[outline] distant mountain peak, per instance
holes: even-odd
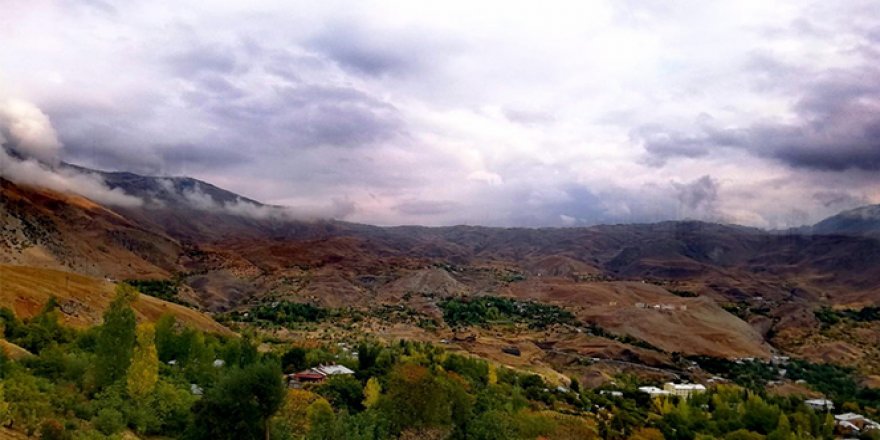
[[[823,234],[857,235],[877,237],[880,238],[880,204],[869,205],[848,210],[827,218],[814,225],[810,230],[814,234]]]
[[[63,166],[74,169],[80,172],[98,175],[102,178],[108,187],[112,189],[119,189],[130,195],[149,201],[154,201],[164,204],[190,204],[194,197],[202,198],[215,204],[219,205],[241,203],[247,203],[257,207],[268,206],[258,201],[240,195],[195,178],[183,176],[147,176],[125,171],[104,171],[91,169],[71,164],[64,163]]]

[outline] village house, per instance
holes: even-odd
[[[839,414],[834,416],[836,428],[837,432],[843,435],[860,435],[860,434],[875,430],[880,432],[880,423],[879,423],[859,414],[848,412],[850,413]]]
[[[353,375],[354,371],[342,365],[335,365],[319,366],[286,376],[288,386],[292,388],[299,388],[308,383],[322,383],[331,376],[338,375]]]
[[[638,388],[639,391],[648,394],[652,396],[663,396],[670,395],[670,393],[664,390],[654,386],[643,386]]]
[[[699,384],[678,384],[669,382],[664,384],[664,390],[669,394],[685,398],[688,398],[693,395],[703,393],[706,391],[706,386]]]
[[[827,399],[809,399],[804,402],[806,405],[814,410],[821,411],[829,411],[834,409],[834,405],[832,401]]]

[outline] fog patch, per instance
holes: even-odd
[[[231,215],[258,220],[285,221],[310,221],[322,219],[343,219],[353,214],[356,210],[356,206],[353,201],[336,197],[326,204],[302,205],[294,207],[260,204],[240,197],[229,201],[218,201],[197,185],[192,188],[183,190],[180,194],[189,207],[200,210]]]
[[[135,207],[143,205],[143,200],[127,194],[122,190],[109,188],[100,176],[80,172],[67,167],[59,167],[62,146],[48,117],[33,104],[18,100],[8,100],[0,103],[0,176],[17,184],[45,188],[64,193],[75,193],[102,204],[129,207]]]

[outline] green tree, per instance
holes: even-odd
[[[792,432],[789,420],[785,414],[780,414],[776,429],[771,433],[767,437],[768,440],[796,440],[796,436]]]
[[[353,375],[336,375],[329,378],[325,383],[318,387],[317,392],[324,397],[335,407],[339,409],[345,409],[350,412],[357,412],[363,409],[362,404],[364,400],[363,388],[360,382]]]
[[[399,432],[406,428],[417,427],[425,427],[446,425],[451,421],[452,413],[452,407],[444,389],[426,367],[412,364],[403,364],[396,367],[389,376],[387,391],[381,405],[384,412],[388,414],[395,430]]]
[[[284,398],[284,390],[281,380],[281,372],[277,365],[265,363],[256,363],[241,369],[234,370],[225,377],[214,387],[210,389],[193,407],[194,419],[190,436],[195,439],[228,439],[255,440],[268,436],[268,420],[280,406]]]
[[[116,296],[105,313],[104,320],[97,337],[95,351],[97,357],[95,366],[96,370],[96,382],[99,387],[105,387],[125,377],[130,365],[136,338],[136,319],[130,305],[136,300],[138,294],[136,290],[127,284],[118,284],[116,290]]]
[[[164,314],[156,321],[155,328],[155,343],[159,360],[164,363],[177,359],[180,355],[181,350],[179,346],[178,337],[177,333],[175,329],[176,323],[176,318],[170,314]]]
[[[54,296],[50,298],[37,315],[30,319],[22,326],[18,326],[14,333],[14,342],[26,349],[34,353],[39,353],[44,349],[58,343],[63,343],[70,342],[74,337],[73,332],[68,328],[62,326],[59,319],[58,304]],[[9,323],[15,327],[15,322]]]
[[[124,415],[118,410],[111,408],[105,408],[100,410],[93,420],[95,427],[104,434],[109,436],[122,430],[125,426],[125,422]]]
[[[298,347],[293,347],[282,355],[281,362],[283,371],[288,374],[297,372],[306,368],[306,358],[307,352],[304,348]]]
[[[307,407],[307,415],[310,426],[307,439],[312,440],[334,440],[339,438],[336,421],[336,416],[331,405],[324,399],[318,399]]]

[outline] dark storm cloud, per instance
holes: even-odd
[[[792,122],[760,121],[744,128],[720,128],[712,118],[700,117],[695,133],[685,133],[653,127],[643,127],[633,132],[633,137],[641,142],[653,163],[660,164],[671,157],[701,157],[724,148],[743,149],[755,155],[778,160],[792,167],[828,171],[841,171],[852,169],[871,171],[880,170],[880,83],[875,79],[880,77],[880,69],[867,66],[857,70],[834,70],[822,72],[801,81],[776,83],[773,87],[783,93],[797,94],[798,98],[792,109],[796,116]],[[782,79],[790,78],[791,67],[763,60],[752,66],[759,66],[762,78],[777,76]]]
[[[514,201],[512,206],[513,210],[509,214],[510,225],[533,227],[551,225],[559,226],[563,225],[570,226],[577,224],[594,224],[600,219],[606,220],[610,218],[603,208],[603,200],[588,187],[580,185],[569,184],[557,189],[549,188],[538,189],[529,187],[516,188],[511,194],[503,195],[505,199]]]
[[[257,141],[285,149],[324,146],[349,147],[363,147],[404,134],[405,130],[399,113],[395,107],[352,87],[301,84],[294,86],[277,87],[262,100],[229,100],[206,89],[199,102],[193,102],[228,129],[230,133],[250,142]]]
[[[841,191],[821,191],[813,194],[812,198],[826,208],[831,208],[842,209],[869,204],[871,201],[861,196],[855,196],[849,193]]]
[[[314,83],[300,78],[295,72],[312,72],[320,66],[314,57],[293,55],[286,51],[251,50],[248,46],[227,47],[199,45],[164,59],[166,64],[186,85],[177,96],[187,109],[174,117],[175,105],[159,93],[143,96],[137,101],[88,108],[80,103],[57,103],[47,108],[66,145],[68,159],[107,169],[122,169],[153,174],[168,174],[242,166],[271,157],[283,157],[302,149],[323,147],[364,148],[398,137],[406,137],[406,129],[397,108],[385,101],[347,83]],[[162,132],[142,128],[156,122],[156,118],[165,119]],[[248,69],[237,69],[239,62],[248,65]]]
[[[683,208],[692,212],[702,211],[705,213],[711,213],[714,209],[714,205],[718,199],[719,183],[710,176],[706,175],[689,183],[683,183],[673,182],[672,184],[676,194],[676,197]]]
[[[306,47],[333,60],[343,68],[357,74],[363,74],[376,77],[386,75],[399,75],[411,73],[420,69],[430,60],[436,64],[439,57],[446,53],[450,46],[439,39],[427,39],[424,30],[412,29],[391,30],[387,29],[378,30],[366,28],[360,23],[344,21],[334,21],[326,24],[325,28],[306,42]]]

